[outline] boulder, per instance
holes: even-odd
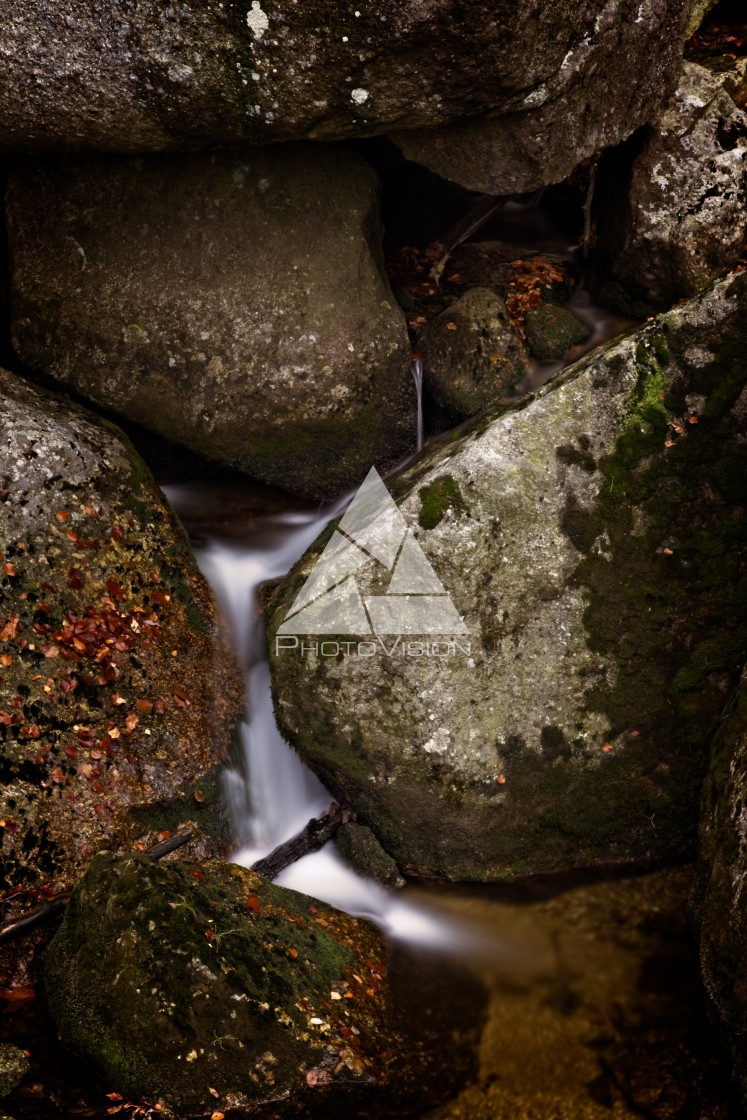
[[[595,143],[600,134],[598,105],[603,105],[606,122],[600,133],[617,141],[649,116],[675,79],[684,28],[693,0],[646,0],[635,10],[620,0],[551,0],[520,9],[510,0],[499,0],[486,12],[483,0],[379,1],[374,7],[321,0],[242,0],[241,4],[207,5],[196,0],[140,0],[135,9],[124,0],[107,4],[76,0],[52,8],[41,0],[14,0],[0,29],[4,79],[0,93],[0,147],[9,151],[90,150],[140,152],[307,138],[329,140],[438,125],[483,112],[511,114],[525,110],[526,132],[539,131],[531,107],[568,100],[568,107],[557,115],[557,148],[569,146],[568,160],[580,159],[589,117]]]
[[[528,347],[536,358],[543,360],[562,358],[571,346],[585,341],[589,336],[589,330],[573,313],[564,308],[551,305],[542,305],[528,310],[525,321]]]
[[[436,1032],[428,1022],[427,996],[420,997],[419,1019],[407,1027],[399,1020],[388,972],[388,952],[376,927],[295,892],[277,887],[248,870],[226,863],[155,863],[142,856],[98,855],[74,890],[62,926],[44,954],[45,990],[61,1038],[115,1091],[161,1104],[163,1117],[210,1118],[215,1112],[264,1118],[408,1115],[414,1101],[425,1107],[458,1083],[480,1014],[479,999],[472,1009],[473,1027],[454,1043],[453,1068],[434,1078]],[[422,1049],[412,1046],[412,1036],[421,1038]],[[476,985],[466,983],[472,1000]]]
[[[339,576],[353,571],[346,601],[377,596],[373,618],[394,623],[356,638],[357,624],[328,642],[322,634],[292,638],[293,623],[277,634],[330,533],[330,528],[278,588],[268,620],[276,715],[282,732],[340,800],[344,799],[373,831],[404,874],[494,880],[572,868],[692,854],[709,738],[745,659],[744,580],[746,274],[736,274],[691,302],[575,363],[533,397],[486,414],[432,446],[393,486],[399,513],[390,509],[378,529],[345,523],[381,561],[357,562],[344,549],[338,554]],[[418,591],[432,594],[421,627],[409,625]],[[389,574],[398,544],[407,539],[407,572]],[[324,584],[320,575],[306,617]]]
[[[580,163],[620,141],[657,116],[662,101],[674,90],[681,66],[682,42],[692,5],[668,0],[646,0],[635,9],[619,0],[578,5],[538,4],[530,12],[514,9],[533,43],[533,65],[543,67],[538,81],[531,65],[515,84],[511,98],[488,105],[486,116],[476,107],[468,120],[420,130],[394,131],[389,134],[406,157],[471,190],[500,195],[533,191],[566,178]],[[586,28],[579,37],[567,34],[571,24]],[[551,43],[552,63],[542,58]],[[505,42],[506,59],[513,47]]]
[[[598,223],[600,247],[608,258],[613,278],[627,295],[658,310],[695,293],[716,276],[738,262],[747,234],[747,116],[736,107],[722,77],[692,63],[686,63],[680,85],[654,125],[642,138],[626,175],[621,173],[618,156],[609,172],[611,196],[601,180]]]
[[[88,398],[204,455],[315,499],[337,493],[364,465],[399,458],[415,438],[415,394],[408,368],[409,348],[405,323],[388,286],[381,260],[377,178],[368,164],[353,154],[320,146],[300,145],[236,155],[108,157],[20,161],[9,176],[8,211],[12,260],[13,338],[18,355],[31,369],[44,371]]]
[[[0,1047],[0,1100],[10,1094],[26,1073],[29,1067],[28,1058],[24,1052],[12,1044],[2,1043]]]
[[[243,706],[243,680],[218,621],[212,596],[195,563],[186,535],[130,443],[118,429],[71,403],[0,371],[0,660],[1,876],[4,887],[67,888],[98,848],[133,845],[138,839],[190,820],[200,835],[199,850],[214,855],[225,850],[230,837],[219,798],[217,771],[226,758]],[[21,894],[14,902],[27,909],[29,900]]]
[[[743,896],[747,879],[747,836],[744,831],[747,803],[747,681],[743,681],[741,689],[733,700],[714,742],[709,773],[703,790],[698,879],[693,897],[695,917],[699,931],[701,969],[709,1014],[732,1060],[734,1076],[741,1091],[743,1103],[747,1106],[747,962],[745,958],[747,939],[747,918]]]
[[[521,339],[509,316],[504,300],[496,293],[486,288],[472,288],[423,328],[417,341],[422,354],[425,383],[439,404],[460,416],[472,416],[501,397],[511,395],[515,387],[528,372],[529,364]]]

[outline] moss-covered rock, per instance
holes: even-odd
[[[117,428],[0,370],[0,771],[1,867],[3,887],[67,887],[99,847],[131,844],[189,819],[201,834],[200,851],[223,851],[227,840],[213,774],[228,753],[236,723],[243,713],[243,680],[218,623],[212,596],[195,563],[186,535],[130,443]]]
[[[11,1044],[2,1043],[0,1047],[0,1099],[6,1097],[16,1086],[26,1073],[29,1067],[28,1059],[24,1052]]]
[[[542,360],[561,358],[571,346],[584,341],[589,337],[589,329],[573,313],[564,308],[551,305],[543,305],[527,311],[526,326],[527,342],[530,350],[535,357]]]
[[[129,158],[107,156],[19,162],[9,176],[8,207],[12,259],[13,333],[16,352],[30,368],[48,373],[93,401],[199,453],[314,499],[342,491],[370,465],[400,457],[415,441],[415,392],[408,366],[410,351],[404,319],[392,296],[382,265],[377,175],[355,154],[320,145],[292,145],[235,155]]]
[[[387,973],[387,952],[376,928],[295,892],[274,886],[252,872],[230,864],[154,863],[144,856],[101,853],[76,886],[60,930],[45,952],[45,985],[51,1012],[64,1042],[84,1058],[113,1091],[162,1102],[165,1117],[210,1117],[214,1111],[272,1119],[291,1115],[340,1116],[405,1114],[411,1092],[422,1092],[432,1058],[407,1043],[395,1020]],[[439,1098],[439,1089],[425,1090],[426,1101]]]
[[[729,707],[722,726],[714,740],[709,773],[703,791],[698,875],[693,896],[695,916],[699,930],[701,967],[709,1013],[732,1059],[734,1075],[741,1091],[743,1103],[747,1106],[747,959],[744,952],[747,941],[747,914],[743,898],[747,879],[747,835],[745,831],[747,808],[747,683],[746,679]]]
[[[683,855],[694,850],[699,790],[707,763],[707,743],[745,658],[745,368],[747,276],[731,276],[697,299],[577,362],[532,398],[485,414],[430,450],[393,484],[400,510],[459,612],[469,635],[445,641],[390,634],[347,648],[274,648],[274,635],[317,556],[321,542],[298,564],[277,593],[268,620],[276,711],[282,731],[338,797],[349,802],[405,873],[490,880],[579,866]],[[376,578],[386,592],[388,573],[373,563],[355,574],[364,597]]]
[[[483,287],[471,289],[440,315],[425,326],[419,335],[418,344],[422,354],[425,382],[435,398],[441,405],[460,416],[472,416],[503,396],[510,395],[517,384],[528,371],[528,360],[520,337],[509,316],[504,300],[493,291]]]
[[[632,161],[622,168],[618,154],[597,198],[599,244],[609,259],[613,280],[623,289],[629,302],[641,301],[658,309],[701,291],[714,277],[738,262],[747,233],[747,116],[736,107],[724,77],[693,63],[686,63],[679,86],[649,131],[642,134],[639,144],[631,149]]]

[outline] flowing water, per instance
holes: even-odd
[[[326,812],[333,798],[278,733],[273,712],[269,672],[259,598],[262,585],[284,575],[315,539],[329,520],[343,510],[352,494],[323,509],[300,508],[278,512],[253,508],[258,492],[256,486],[248,482],[247,529],[242,533],[233,519],[228,537],[221,530],[220,506],[224,491],[216,484],[171,486],[166,491],[169,501],[188,525],[201,521],[204,543],[195,550],[199,565],[211,585],[232,632],[235,646],[247,676],[247,712],[242,734],[244,757],[225,773],[224,782],[239,847],[230,858],[247,867],[301,830],[310,818]],[[432,917],[426,910],[401,901],[398,896],[351,871],[331,845],[291,865],[277,880],[280,884],[310,894],[355,914],[372,918],[391,935],[436,945],[452,942],[456,920]],[[204,521],[206,509],[212,511],[206,525]]]

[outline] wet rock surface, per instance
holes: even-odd
[[[472,288],[442,313],[425,326],[417,338],[422,357],[425,382],[439,404],[460,416],[472,416],[498,399],[512,394],[515,387],[528,372],[528,359],[521,339],[509,316],[506,305],[499,295],[487,288]]]
[[[186,536],[132,446],[118,429],[75,405],[0,371],[0,516],[2,603],[0,614],[0,748],[3,888],[18,888],[10,908],[28,909],[36,889],[68,887],[96,850],[107,845],[128,847],[154,833],[191,820],[199,837],[193,852],[214,855],[224,850],[229,838],[217,782],[217,770],[227,757],[237,721],[243,713],[243,681],[217,619],[213,598],[195,563]]]
[[[382,848],[371,829],[355,822],[348,822],[339,829],[336,835],[336,844],[342,856],[351,867],[360,874],[371,878],[382,885],[394,888],[403,887],[405,882],[392,858]]]
[[[703,288],[713,277],[738,263],[747,234],[747,115],[736,108],[725,78],[688,61],[678,88],[647,135],[641,138],[641,150],[635,155],[619,205],[614,200],[615,186],[599,195],[605,198],[604,214],[600,214],[600,243],[609,258],[614,278],[626,292],[644,304],[659,310]],[[610,172],[618,179],[619,168]]]
[[[297,565],[273,601],[269,629],[276,714],[282,731],[337,797],[348,801],[406,874],[483,879],[511,878],[536,872],[681,854],[694,849],[699,784],[707,766],[707,743],[744,660],[744,629],[739,587],[744,571],[742,458],[744,321],[747,281],[739,274],[618,342],[581,360],[527,402],[485,418],[428,451],[394,486],[401,512],[464,621],[470,642],[408,654],[407,635],[363,656],[294,650],[275,651],[274,636],[319,553],[319,544]],[[361,594],[385,595],[389,577],[383,563],[357,574]]]
[[[700,866],[693,897],[693,909],[700,935],[700,960],[709,1013],[732,1058],[734,1076],[741,1089],[742,1102],[747,1102],[747,968],[744,950],[747,939],[747,920],[743,900],[747,867],[747,839],[744,825],[747,802],[747,691],[743,680],[739,693],[733,698],[714,743],[709,774],[704,787],[700,833]]]
[[[97,856],[74,892],[62,927],[45,953],[45,985],[52,1013],[64,1042],[86,1059],[111,1087],[161,1103],[163,1116],[210,1117],[215,1112],[262,1117],[403,1115],[427,1095],[434,1101],[456,1086],[468,1067],[480,1015],[477,983],[466,983],[472,1003],[472,1022],[453,1020],[447,1039],[453,1050],[453,1067],[435,1077],[432,1045],[439,1037],[424,996],[407,1030],[398,1014],[389,974],[390,959],[377,929],[294,891],[274,886],[253,873],[231,864],[155,864],[141,856],[118,857],[105,853]]]
[[[396,3],[383,0],[370,7],[314,0],[301,6],[290,0],[243,0],[209,8],[192,0],[171,0],[166,6],[145,0],[134,9],[122,0],[110,4],[76,0],[58,10],[36,0],[16,0],[0,32],[0,51],[7,79],[0,94],[0,147],[14,151],[66,150],[149,151],[306,138],[337,139],[436,125],[488,111],[519,118],[528,135],[552,128],[551,160],[535,145],[511,160],[523,176],[568,171],[601,141],[616,142],[644,120],[675,78],[682,36],[691,0],[645,0],[638,17],[622,0],[556,0],[522,9],[505,0],[487,10],[481,0]],[[641,79],[630,83],[630,68],[637,65]],[[604,105],[603,126],[596,107]]]
[[[359,471],[402,455],[414,440],[415,394],[408,370],[409,348],[404,320],[393,299],[381,265],[377,177],[368,165],[352,153],[309,145],[231,155],[144,158],[100,157],[20,162],[11,173],[7,195],[13,264],[13,336],[17,354],[31,369],[44,371],[89,399],[199,453],[306,496],[317,498],[340,492]]]

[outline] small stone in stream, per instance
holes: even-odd
[[[517,384],[528,371],[528,359],[520,337],[510,318],[504,300],[490,289],[480,287],[471,289],[435,319],[424,327],[419,337],[419,345],[422,353],[425,382],[431,393],[442,406],[460,415],[472,416],[501,397],[512,394]]]
[[[0,1044],[0,1099],[11,1093],[28,1071],[29,1063],[27,1056],[22,1050],[11,1044]]]
[[[336,836],[336,841],[341,854],[348,864],[357,872],[370,877],[384,886],[392,888],[400,888],[405,885],[405,880],[401,875],[396,863],[382,847],[370,828],[354,822],[349,822],[340,828]]]
[[[528,346],[532,354],[540,360],[560,359],[572,345],[585,341],[589,336],[589,330],[573,313],[564,308],[551,305],[544,305],[530,310],[526,316],[526,330]]]

